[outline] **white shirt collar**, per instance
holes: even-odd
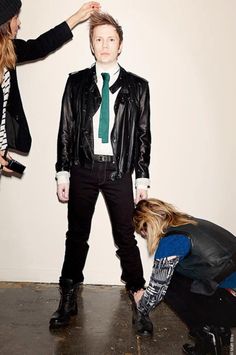
[[[110,86],[115,82],[118,77],[120,71],[120,67],[118,63],[117,63],[112,67],[108,70],[104,70],[104,69],[100,67],[98,63],[96,63],[96,73],[98,82],[103,81],[101,74],[105,72],[110,74]]]

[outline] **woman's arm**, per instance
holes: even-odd
[[[179,261],[179,257],[173,256],[155,260],[150,280],[149,284],[147,288],[144,292],[142,297],[138,303],[137,307],[140,312],[145,315],[149,314],[150,311],[156,307],[158,303],[162,300],[165,295],[169,285],[174,272],[175,268]]]
[[[100,5],[96,2],[90,2],[84,4],[80,9],[67,20],[46,32],[40,35],[38,38],[25,41],[26,40],[17,39],[13,40],[14,45],[18,63],[24,63],[22,62],[37,60],[45,57],[52,52],[58,49],[73,37],[71,30],[78,24],[88,19],[92,12],[96,11],[100,9]]]
[[[155,260],[150,281],[149,286],[143,294],[141,299],[140,295],[136,295],[136,301],[139,301],[138,308],[142,313],[146,314],[158,304],[163,298],[166,292],[169,285],[176,266],[182,258],[184,258],[189,252],[191,248],[191,244],[190,240],[187,236],[173,233],[161,239],[155,254]]]

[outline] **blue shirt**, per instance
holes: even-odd
[[[157,249],[155,255],[154,259],[160,259],[171,256],[176,256],[180,257],[180,260],[187,256],[191,249],[191,243],[190,239],[186,236],[181,234],[172,234],[164,238],[161,238]],[[236,288],[236,272],[234,272],[219,284],[219,287],[226,288]]]

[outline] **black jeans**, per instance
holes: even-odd
[[[62,272],[62,277],[71,279],[75,282],[84,282],[83,270],[89,248],[88,241],[91,227],[91,223],[95,207],[99,192],[101,191],[105,200],[111,222],[114,242],[117,247],[117,255],[120,259],[122,270],[121,278],[126,284],[127,289],[135,290],[143,287],[145,283],[140,255],[134,235],[134,230],[132,222],[133,212],[134,207],[132,181],[130,174],[125,175],[120,179],[113,181],[111,179],[111,175],[114,171],[114,167],[113,163],[103,162],[95,162],[92,166],[80,167],[76,166],[71,169],[70,189],[68,207],[68,229],[66,243],[65,257]],[[102,236],[99,236],[105,247],[105,240],[102,241]]]
[[[230,327],[236,327],[236,297],[232,296],[226,289],[218,288],[212,297],[193,293],[190,290],[192,280],[176,272],[175,272],[172,278],[164,299],[167,304],[171,307],[186,324],[190,329],[203,326],[207,324],[210,325]]]

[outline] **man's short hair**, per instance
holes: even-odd
[[[92,40],[93,34],[95,27],[103,25],[110,25],[114,27],[117,32],[119,37],[120,43],[122,43],[123,39],[123,32],[122,28],[119,24],[112,16],[107,13],[98,12],[94,12],[91,16],[90,18],[89,25],[89,31],[90,43],[92,46]]]

